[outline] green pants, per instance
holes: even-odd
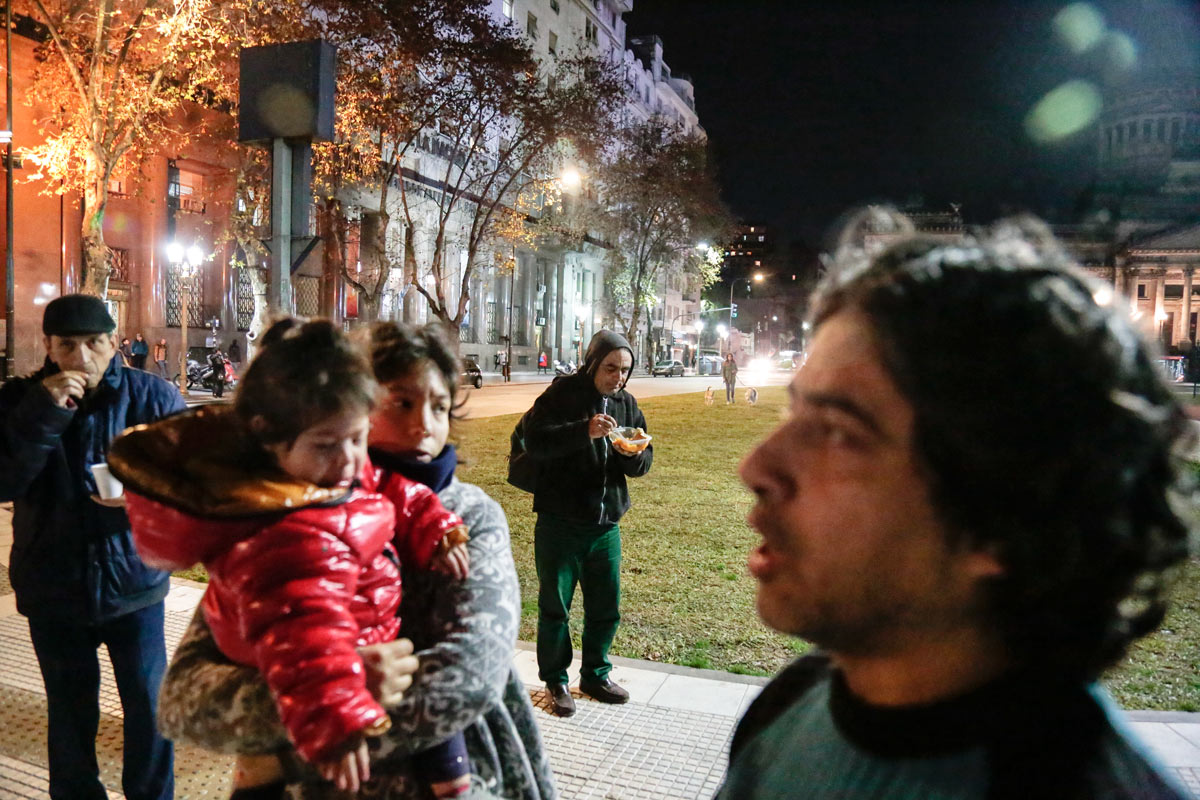
[[[541,512],[535,525],[535,559],[539,585],[539,615],[537,641],[537,654],[540,679],[546,683],[568,683],[568,669],[572,656],[568,619],[576,584],[581,587],[584,609],[581,680],[585,682],[604,681],[612,668],[608,653],[619,623],[620,569],[621,552],[619,527],[615,524],[607,525],[580,522]]]

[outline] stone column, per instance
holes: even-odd
[[[565,257],[560,255],[556,266],[554,288],[554,331],[553,346],[554,350],[553,357],[562,360],[566,360],[563,348],[564,297],[565,275]]]
[[[1154,338],[1163,339],[1163,324],[1166,319],[1166,310],[1164,306],[1166,291],[1166,269],[1154,270]],[[1163,341],[1163,347],[1170,347],[1171,343]],[[1170,338],[1170,332],[1165,338]]]
[[[1183,287],[1182,310],[1182,338],[1194,344],[1194,340],[1191,331],[1191,325],[1192,293],[1194,266],[1186,266],[1182,268],[1184,282]]]

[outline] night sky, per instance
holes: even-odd
[[[1041,0],[900,2],[896,0],[827,0],[821,3],[714,0],[635,0],[626,36],[655,33],[664,38],[664,56],[674,73],[688,73],[695,83],[698,113],[716,154],[723,196],[738,217],[775,225],[781,244],[797,238],[818,246],[837,216],[852,205],[883,200],[901,205],[917,201],[933,211],[958,201],[969,221],[985,221],[1009,210],[1030,209],[1057,221],[1070,221],[1078,198],[1093,177],[1096,125],[1053,143],[1035,143],[1024,130],[1026,113],[1048,92],[1068,80],[1084,78],[1103,90],[1135,73],[1115,70],[1104,46],[1075,56],[1055,33],[1052,21],[1068,3]],[[1104,18],[1105,31],[1125,33],[1136,47],[1138,71],[1197,63],[1200,52],[1200,0],[1097,0],[1090,6]]]

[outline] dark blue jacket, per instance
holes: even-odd
[[[124,509],[103,507],[89,499],[97,490],[89,465],[105,462],[110,441],[128,426],[150,422],[186,409],[178,390],[163,379],[146,372],[121,367],[119,354],[111,361],[98,386],[74,410],[57,406],[40,381],[59,370],[49,359],[41,370],[26,378],[11,380],[0,387],[0,500],[14,500],[13,535],[9,577],[16,593],[18,611],[27,616],[52,616],[99,623],[159,602],[168,592],[168,574],[145,566],[136,553]]]

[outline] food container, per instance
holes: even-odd
[[[649,444],[652,437],[640,429],[633,427],[620,427],[607,434],[615,449],[622,453],[632,455],[642,452]]]

